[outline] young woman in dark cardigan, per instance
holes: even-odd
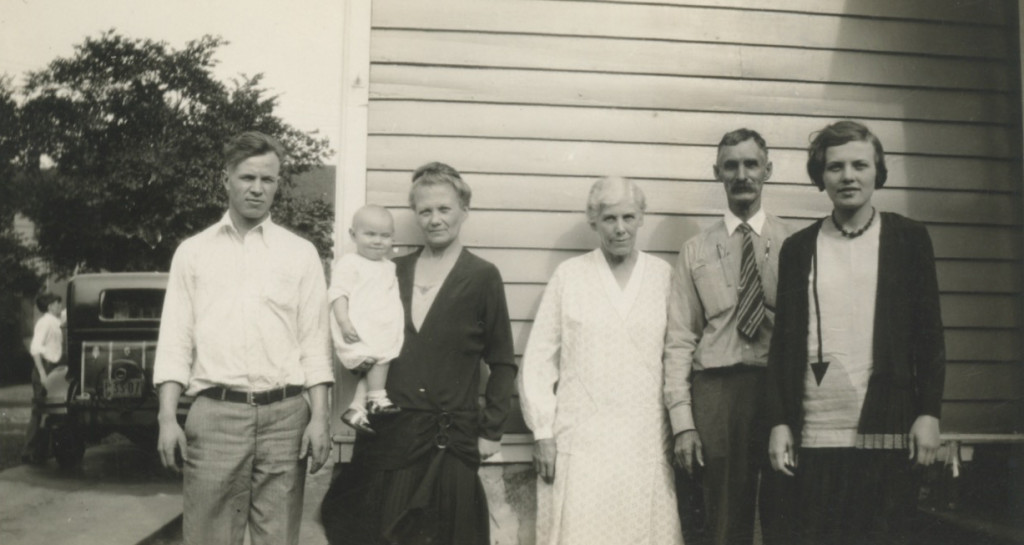
[[[373,434],[358,434],[352,461],[332,483],[321,510],[328,540],[332,543],[379,545],[384,544],[489,545],[489,509],[477,472],[481,461],[499,452],[503,427],[509,413],[516,372],[512,335],[502,279],[496,267],[461,247],[458,232],[469,211],[470,189],[451,166],[432,162],[415,171],[409,200],[425,239],[424,249],[395,260],[400,296],[405,312],[404,343],[399,356],[391,365],[386,386],[388,397],[402,410],[395,414],[370,415]],[[491,368],[482,408],[479,402],[481,360]]]
[[[872,193],[884,184],[887,174],[881,142],[863,124],[842,120],[821,130],[810,145],[807,169],[812,180],[834,203],[832,214],[786,239],[781,251],[775,328],[768,363],[767,414],[772,425],[769,452],[774,469],[796,478],[800,544],[904,543],[908,538],[908,522],[915,510],[917,491],[913,467],[933,463],[939,444],[939,420],[944,380],[945,354],[932,243],[924,226],[897,214],[877,211],[871,203]]]

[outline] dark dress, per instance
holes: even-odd
[[[477,473],[480,464],[477,437],[499,440],[510,409],[516,371],[512,336],[501,276],[494,266],[463,249],[427,314],[419,331],[412,325],[411,310],[414,270],[420,251],[394,260],[405,314],[405,340],[399,356],[390,366],[387,385],[388,397],[403,410],[399,414],[371,416],[371,425],[378,434],[357,436],[352,463],[341,467],[322,505],[323,524],[330,543],[361,544],[402,544],[483,545],[489,543],[489,519],[486,498]],[[490,367],[483,408],[479,402],[481,359]]]

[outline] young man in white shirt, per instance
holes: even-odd
[[[162,317],[154,373],[160,399],[158,450],[165,467],[184,468],[184,537],[187,544],[228,543],[241,545],[247,526],[253,544],[294,544],[298,540],[307,456],[313,473],[325,464],[331,448],[328,432],[328,387],[333,381],[324,273],[314,245],[271,222],[269,211],[277,191],[284,150],[276,140],[259,132],[247,132],[234,137],[225,147],[224,184],[230,206],[221,221],[181,243],[173,258]],[[196,397],[183,430],[175,415],[182,392]]]
[[[43,314],[36,323],[30,347],[30,354],[34,363],[32,374],[33,396],[34,401],[21,458],[23,463],[42,464],[48,456],[48,437],[40,430],[41,416],[38,406],[46,397],[46,391],[43,385],[43,380],[53,368],[60,364],[63,354],[63,335],[60,316],[63,305],[61,296],[47,292],[36,297],[36,306]]]

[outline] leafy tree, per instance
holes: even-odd
[[[34,295],[41,285],[41,280],[32,265],[32,255],[30,249],[14,229],[15,201],[12,197],[16,172],[12,164],[19,148],[15,137],[18,120],[18,113],[9,78],[0,77],[0,182],[5,199],[0,199],[0,382],[6,382],[12,379],[23,379],[28,376],[31,361],[22,343],[23,336],[21,314],[22,298]]]
[[[295,129],[273,114],[277,99],[261,87],[261,75],[244,76],[227,86],[213,77],[214,53],[226,41],[206,35],[177,51],[162,42],[124,37],[110,30],[77,46],[72,57],[54,59],[45,69],[29,74],[23,89],[17,138],[20,145],[17,163],[23,173],[18,193],[20,210],[37,224],[38,253],[56,275],[66,276],[76,271],[166,270],[180,241],[218,220],[227,205],[222,186],[221,147],[230,136],[245,130],[258,130],[279,138],[289,151],[290,158],[282,167],[282,200],[288,212],[280,215],[285,224],[313,241],[325,259],[330,258],[331,209],[327,203],[287,208],[294,201],[287,196],[294,176],[321,165],[328,152],[328,140]]]
[[[304,196],[286,194],[276,200],[273,218],[275,222],[289,227],[295,232],[303,235],[313,243],[325,264],[328,265],[332,256],[333,234],[333,224],[330,219],[333,215],[333,210],[331,205],[321,198],[312,198]],[[328,217],[328,222],[322,219]]]

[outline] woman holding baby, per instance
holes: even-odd
[[[503,426],[510,410],[516,370],[511,329],[501,276],[496,267],[464,249],[458,236],[468,214],[472,191],[453,167],[432,162],[415,170],[409,200],[426,243],[421,250],[394,260],[399,296],[404,313],[401,349],[387,371],[385,405],[395,409],[368,411],[365,432],[358,434],[352,460],[332,486],[331,501],[324,500],[324,525],[331,543],[430,543],[489,544],[489,521],[486,497],[477,474],[481,461],[498,453]],[[481,359],[490,367],[483,407],[479,402]]]

